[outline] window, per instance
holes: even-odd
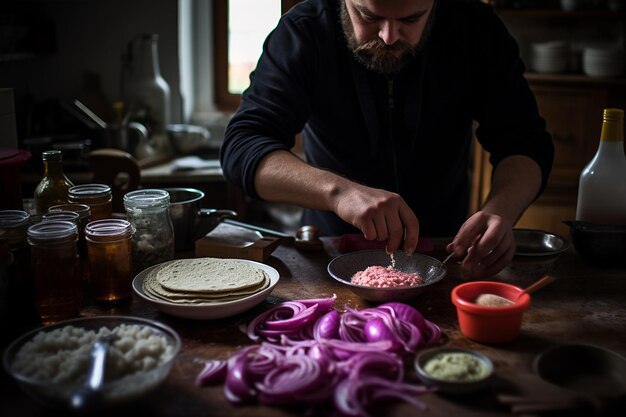
[[[276,25],[281,15],[300,0],[215,0],[213,4],[214,52],[215,96],[217,108],[225,110],[233,110],[238,106],[241,96],[241,92],[249,85],[249,74],[255,67],[260,54],[263,42],[268,34]]]

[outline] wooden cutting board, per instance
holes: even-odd
[[[266,260],[280,243],[281,238],[275,237],[265,237],[260,233],[237,226],[220,222],[218,226],[205,236],[195,242],[195,257],[211,257],[228,258],[247,259],[262,262]]]

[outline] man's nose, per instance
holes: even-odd
[[[400,37],[398,24],[392,20],[384,20],[381,25],[378,35],[383,42],[388,45],[393,45]]]

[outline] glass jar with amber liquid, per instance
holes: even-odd
[[[75,186],[69,189],[68,198],[69,203],[78,204],[84,204],[90,206],[90,214],[89,221],[92,221],[111,218],[112,212],[112,192],[110,186],[103,184],[84,184]]]
[[[42,156],[44,167],[43,177],[37,186],[33,194],[36,213],[40,215],[45,214],[50,206],[66,203],[68,202],[68,191],[74,185],[65,175],[62,168],[62,153],[58,150],[52,150],[43,152]]]
[[[83,276],[86,281],[89,281],[90,269],[88,261],[87,249],[84,231],[86,226],[89,221],[90,213],[90,207],[84,204],[72,204],[70,203],[66,204],[56,205],[49,208],[48,213],[44,216],[49,218],[52,213],[64,213],[71,212],[79,214],[77,222],[79,238],[78,243],[78,250],[82,265]]]
[[[77,248],[78,229],[76,224],[68,221],[48,221],[29,226],[27,233],[27,239],[31,249],[31,260],[35,299],[40,319],[44,325],[79,316],[83,292],[81,266]]]
[[[0,210],[0,246],[6,246],[12,255],[12,261],[8,267],[7,298],[7,306],[12,316],[18,317],[20,324],[34,325],[38,323],[39,319],[33,296],[34,292],[31,272],[30,249],[27,240],[27,231],[31,223],[32,217],[29,213],[19,210]],[[17,321],[13,320],[8,324],[11,330],[18,330]],[[10,336],[17,336],[17,332],[12,332]]]
[[[114,219],[105,219],[88,223],[85,229],[85,234],[91,269],[91,287],[94,299],[98,301],[117,301],[131,297],[132,271],[132,227],[129,221]]]

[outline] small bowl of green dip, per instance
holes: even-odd
[[[466,349],[450,347],[442,347],[423,351],[417,354],[415,361],[415,367],[417,375],[426,385],[437,387],[440,392],[450,394],[463,394],[477,391],[486,387],[490,382],[494,369],[492,361],[485,355],[476,351]]]

